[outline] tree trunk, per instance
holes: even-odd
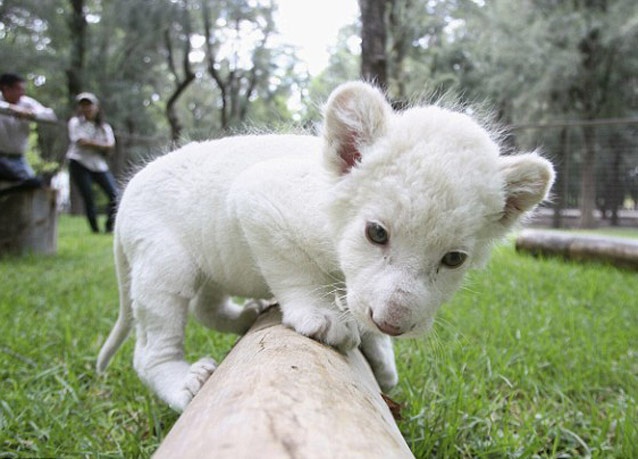
[[[172,42],[169,28],[164,32],[164,40],[167,53],[168,66],[174,77],[175,83],[174,89],[167,102],[166,109],[166,114],[169,124],[171,132],[171,140],[175,145],[179,142],[183,128],[175,107],[177,102],[187,88],[194,80],[196,76],[191,67],[190,60],[191,45],[190,42],[191,29],[188,11],[184,11],[182,22],[183,32],[186,36],[183,43],[182,56],[182,69],[183,77],[180,77],[176,67]]]
[[[558,190],[557,196],[554,202],[552,225],[553,228],[560,228],[562,225],[562,220],[561,213],[565,206],[567,196],[566,193],[568,180],[569,160],[570,152],[569,131],[569,127],[563,127],[560,132],[559,137],[559,146],[558,151],[561,157],[560,169],[556,179],[555,189]]]
[[[182,414],[154,455],[155,459],[194,459],[277,458],[292,457],[310,459],[327,458],[396,459],[413,457],[397,426],[366,361],[358,349],[343,355],[331,348],[301,335],[282,325],[278,309],[272,309],[264,314],[247,334],[236,345]]]
[[[220,122],[222,131],[227,130],[229,124],[228,119],[228,97],[226,84],[221,75],[216,68],[216,57],[212,41],[213,39],[211,18],[210,17],[210,10],[207,0],[202,0],[201,4],[201,8],[204,31],[205,41],[206,67],[208,72],[215,82],[220,91],[221,106],[220,111]]]
[[[72,8],[72,15],[69,21],[69,30],[71,38],[70,65],[66,72],[69,103],[72,107],[74,104],[73,97],[83,91],[83,78],[85,61],[86,35],[87,24],[84,10],[85,4],[85,0],[69,0]],[[70,187],[70,212],[74,215],[79,215],[83,213],[83,203],[79,192],[75,184],[71,180]]]
[[[386,8],[390,0],[359,0],[362,26],[361,37],[361,76],[363,79],[374,83],[383,89],[387,89],[387,64],[386,43],[387,39],[386,18]]]
[[[387,54],[388,60],[388,79],[392,82],[392,86],[395,90],[393,93],[393,107],[396,109],[403,109],[408,103],[406,85],[406,78],[404,74],[404,62],[408,52],[412,45],[411,28],[406,25],[409,23],[409,15],[413,13],[413,0],[392,0],[389,4],[390,8],[390,12],[388,16],[388,32],[391,38],[389,48],[391,53]]]
[[[619,208],[623,205],[624,195],[624,190],[622,172],[622,167],[623,147],[618,140],[614,141],[612,139],[613,151],[614,151],[613,156],[611,175],[611,179],[609,185],[609,191],[611,210],[611,218],[610,222],[611,226],[619,226]]]
[[[581,172],[580,209],[580,218],[579,227],[584,229],[596,227],[596,220],[594,214],[596,199],[596,139],[594,126],[588,126],[583,126],[584,148],[583,160]]]
[[[57,250],[57,190],[49,188],[36,188],[32,189],[14,190],[10,191],[4,190],[0,195],[0,236],[0,255],[9,254],[15,254],[19,255],[27,253],[48,254],[54,254]]]
[[[72,11],[72,15],[69,21],[69,29],[72,42],[71,45],[70,66],[67,70],[67,80],[69,100],[72,101],[72,98],[83,90],[83,78],[85,58],[86,40],[86,32],[87,24],[84,10],[85,4],[85,0],[70,0]]]

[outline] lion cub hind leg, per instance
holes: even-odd
[[[205,326],[209,328],[220,332],[227,333],[244,334],[253,324],[261,312],[267,307],[269,303],[263,300],[251,300],[243,304],[235,302],[233,299],[222,293],[220,293],[220,289],[214,284],[206,284],[201,287],[191,305],[194,314],[197,320]]]
[[[140,299],[134,299],[134,309],[136,316],[136,341],[134,355],[134,366],[141,379],[164,401],[177,411],[182,412],[216,368],[216,362],[208,357],[203,358],[191,365],[184,360],[184,338],[189,299],[178,295],[164,292],[155,292]]]

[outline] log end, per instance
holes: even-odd
[[[598,262],[625,269],[638,270],[638,240],[616,237],[608,237],[550,230],[524,230],[518,236],[515,243],[516,251],[529,253],[535,256],[559,256],[566,260]]]

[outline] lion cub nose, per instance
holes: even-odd
[[[372,310],[369,310],[369,315],[371,319],[378,329],[382,332],[388,335],[393,336],[398,336],[404,333],[401,328],[383,320],[377,321],[374,317]]]

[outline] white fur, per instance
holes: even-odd
[[[184,361],[183,338],[189,303],[199,321],[218,330],[242,333],[252,324],[262,306],[259,301],[242,308],[227,300],[229,296],[263,299],[275,297],[282,307],[284,323],[301,333],[344,350],[361,345],[382,388],[389,389],[398,381],[389,335],[414,336],[430,328],[436,311],[458,288],[467,269],[485,263],[490,247],[524,214],[545,198],[554,178],[552,165],[535,153],[503,157],[489,134],[468,116],[434,106],[417,107],[395,114],[379,91],[364,83],[346,83],[334,91],[326,107],[324,137],[281,135],[243,136],[190,144],[151,163],[131,180],[122,198],[115,229],[115,258],[121,294],[120,316],[97,361],[101,372],[135,323],[137,337],[133,364],[143,381],[176,410],[183,409],[215,368],[214,361],[205,358],[190,366]],[[390,236],[386,244],[371,243],[365,232],[370,222],[382,225]],[[468,261],[453,270],[441,261],[450,251],[465,254]]]

